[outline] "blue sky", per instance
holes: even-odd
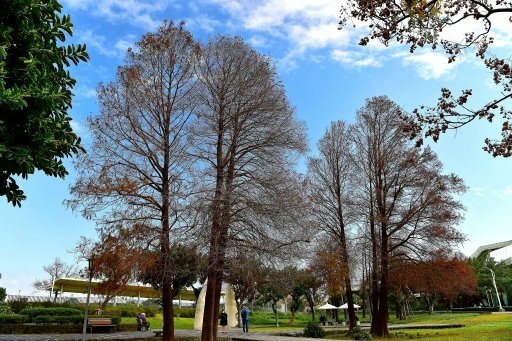
[[[74,127],[87,144],[88,136],[84,123],[87,116],[97,113],[95,90],[97,83],[112,81],[117,67],[123,63],[125,51],[146,32],[154,30],[165,19],[186,22],[186,27],[200,41],[219,33],[241,36],[263,54],[271,56],[275,61],[281,78],[299,118],[307,122],[312,153],[330,121],[341,119],[352,123],[356,112],[370,96],[386,95],[408,111],[422,104],[434,105],[442,87],[458,90],[470,87],[474,89],[473,103],[481,103],[496,91],[489,75],[469,52],[457,63],[447,64],[445,56],[426,48],[411,55],[406,48],[393,45],[387,48],[374,43],[364,48],[357,46],[363,28],[338,31],[337,26],[340,2],[329,0],[261,0],[257,1],[207,0],[187,1],[143,0],[62,0],[64,14],[70,14],[75,27],[72,41],[86,43],[92,60],[72,70],[72,74],[77,80],[72,114]],[[20,183],[28,196],[21,209],[0,201],[1,237],[0,259],[1,287],[6,287],[9,294],[33,294],[32,281],[45,278],[42,268],[58,257],[69,263],[75,261],[69,252],[81,236],[95,237],[95,225],[67,209],[61,204],[69,195],[69,185],[73,183],[74,173],[71,162],[67,161],[70,175],[64,180],[37,174]],[[483,122],[477,122],[459,131],[444,135],[433,147],[444,164],[444,172],[454,172],[464,179],[470,190],[460,198],[467,210],[466,219],[459,227],[469,239],[460,249],[468,256],[480,245],[512,239],[507,216],[512,210],[512,160],[493,158],[481,150],[485,137],[496,137],[499,128]],[[494,26],[497,37],[495,45],[499,53],[511,54],[512,35],[501,21]],[[461,32],[446,33],[455,36]]]

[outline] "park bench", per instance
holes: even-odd
[[[87,329],[88,327],[90,331],[92,334],[93,328],[98,329],[104,329],[108,328],[110,333],[114,331],[115,333],[115,326],[116,325],[112,324],[112,319],[110,318],[100,318],[94,317],[96,318],[88,318],[87,323]]]

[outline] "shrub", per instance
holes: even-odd
[[[78,309],[57,307],[55,308],[31,308],[26,308],[19,312],[19,314],[27,316],[31,321],[35,317],[40,315],[53,316],[60,316],[81,315],[82,311]]]
[[[18,300],[8,301],[7,303],[11,309],[13,313],[18,313],[22,310],[27,308],[31,306],[31,305],[28,301],[28,299],[21,298]]]
[[[12,310],[9,305],[3,302],[0,302],[0,314],[11,314],[13,313]]]
[[[359,327],[354,327],[356,328],[353,328],[351,333],[354,340],[372,340],[372,337],[370,332]]]
[[[103,310],[103,314],[113,315],[117,316],[126,317],[131,317],[135,318],[140,312],[145,312],[147,317],[154,317],[158,311],[158,307],[139,307],[134,304],[123,304],[125,305],[108,306]]]
[[[325,330],[316,323],[312,321],[308,322],[304,330],[304,336],[306,337],[317,338],[321,338],[325,337],[326,333]]]
[[[59,316],[41,315],[40,315],[33,317],[32,322],[37,323],[47,323],[68,324],[79,324],[83,323],[84,317],[81,315]]]
[[[175,308],[174,311],[174,316],[178,317],[189,318],[194,318],[195,316],[195,308],[183,307],[181,308]]]
[[[19,324],[28,322],[28,320],[27,316],[16,314],[0,314],[0,324]]]

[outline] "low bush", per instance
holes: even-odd
[[[13,313],[17,314],[18,313],[24,309],[31,307],[31,303],[29,303],[27,299],[21,298],[18,300],[8,301],[7,303],[11,309]]]
[[[103,314],[112,315],[123,317],[131,317],[135,318],[140,312],[145,312],[147,317],[154,317],[158,312],[158,307],[141,307],[134,304],[123,304],[125,305],[108,306],[103,310]]]
[[[79,324],[83,323],[84,318],[83,315],[78,315],[60,316],[40,315],[33,317],[32,322],[41,324],[42,323],[68,324]]]
[[[41,315],[50,316],[60,316],[81,315],[82,311],[78,309],[57,307],[55,308],[38,308],[32,307],[30,308],[26,308],[19,312],[19,314],[28,316],[27,317],[31,320],[36,317]]]
[[[11,314],[13,313],[12,310],[9,305],[3,302],[0,302],[0,314]]]
[[[0,314],[0,324],[19,324],[28,322],[28,320],[27,316],[23,315],[15,314]]]
[[[189,318],[194,318],[195,316],[195,308],[183,307],[181,308],[175,308],[174,311],[174,316],[178,317]]]
[[[305,337],[316,338],[321,338],[325,337],[326,333],[324,329],[314,322],[308,322],[304,330],[304,335]]]
[[[372,337],[370,332],[359,327],[356,327],[352,329],[351,334],[354,340],[372,340]]]

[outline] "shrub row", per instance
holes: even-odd
[[[122,304],[124,305],[112,306],[108,306],[103,310],[103,314],[125,317],[131,317],[135,318],[140,312],[145,312],[147,317],[154,317],[159,311],[157,307],[138,307],[134,304]],[[95,311],[92,308],[91,311]]]
[[[178,317],[189,318],[194,318],[195,316],[195,308],[183,307],[181,308],[174,308],[174,316]]]
[[[45,323],[69,324],[79,324],[83,323],[84,317],[83,315],[77,315],[61,316],[39,315],[32,318],[32,322],[40,324]]]
[[[0,314],[0,324],[19,324],[28,322],[28,317],[24,315],[14,314]]]
[[[22,315],[26,315],[30,319],[34,318],[41,315],[50,316],[60,316],[81,315],[82,311],[78,309],[69,308],[55,307],[50,308],[26,308],[18,313]]]

